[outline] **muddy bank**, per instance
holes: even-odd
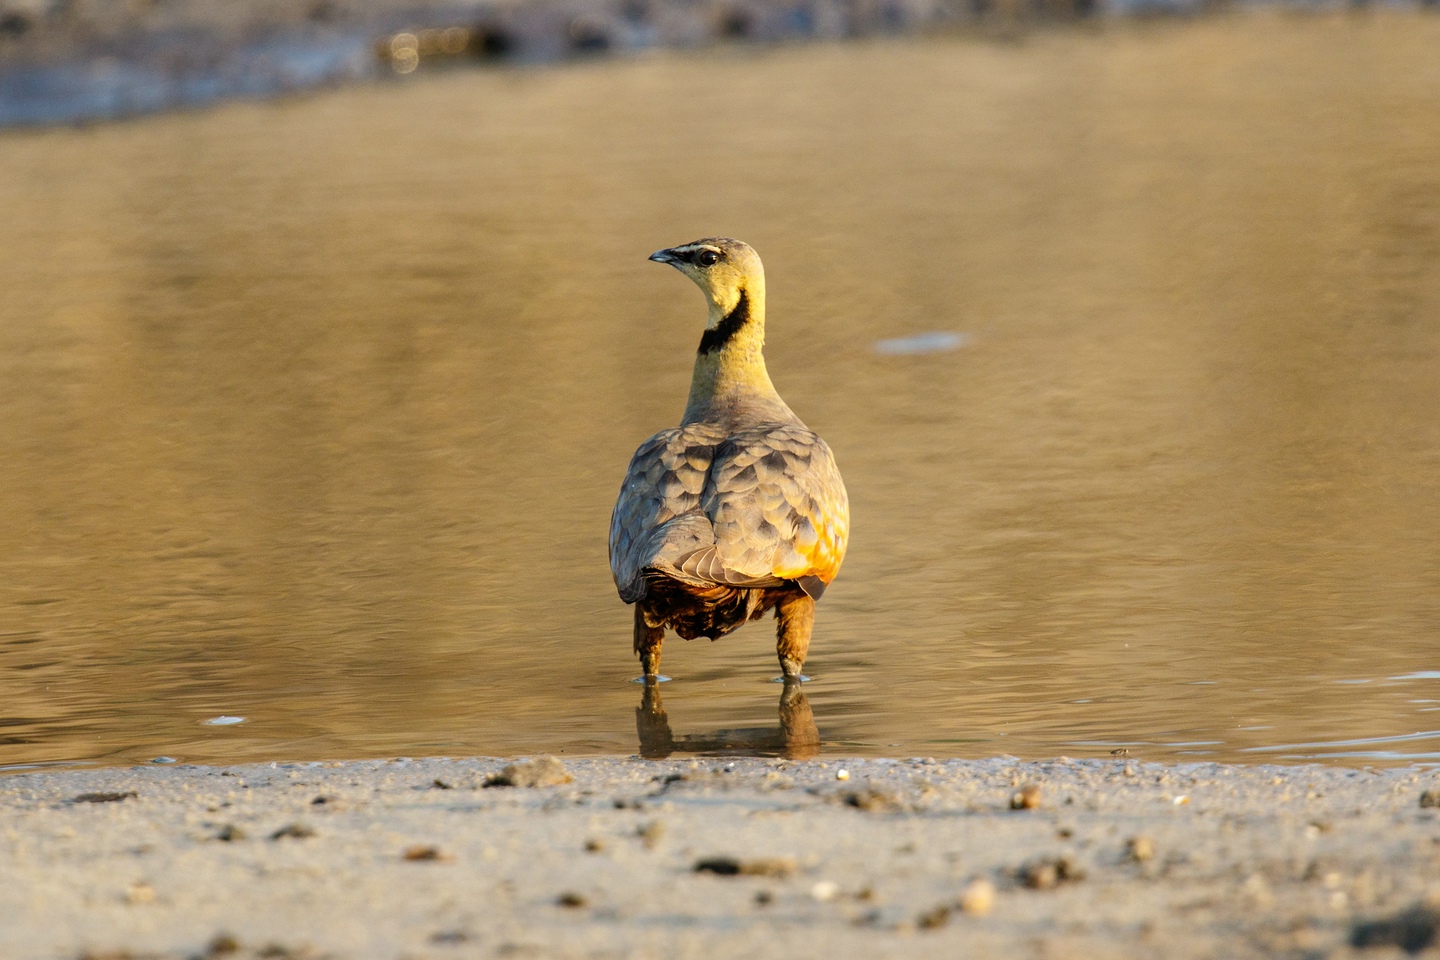
[[[239,97],[260,97],[417,71],[483,63],[532,64],[609,54],[632,54],[658,48],[694,48],[726,43],[768,43],[919,34],[940,29],[979,28],[1011,39],[1034,25],[1087,19],[1096,15],[1190,14],[1230,6],[1233,0],[430,0],[45,0],[0,0],[0,127],[104,120]]]
[[[1002,758],[987,761],[585,760],[510,765],[501,760],[442,760],[132,769],[16,775],[0,780],[0,854],[10,881],[0,889],[0,954],[13,958],[358,957],[804,956],[1227,957],[1397,956],[1436,942],[1434,903],[1440,824],[1431,775],[1423,771],[1145,764],[1125,760],[1024,763]]]
[[[659,0],[548,0],[429,3],[412,0],[309,0],[292,3],[230,3],[214,0],[0,0],[0,125],[29,125],[108,119],[236,97],[257,97],[429,69],[488,63],[531,64],[656,48],[697,47],[720,42],[766,42],[912,33],[941,24],[973,20],[989,13],[989,0],[709,0],[676,3]]]

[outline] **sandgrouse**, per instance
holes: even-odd
[[[708,238],[654,253],[649,259],[676,267],[699,286],[708,302],[708,321],[699,346],[688,400],[680,426],[659,432],[641,445],[630,462],[611,520],[608,552],[620,599],[634,606],[634,648],[648,680],[657,676],[666,626],[685,638],[722,636],[775,607],[777,622],[777,654],[786,680],[798,678],[808,651],[816,602],[837,573],[845,552],[849,526],[847,493],[829,447],[793,413],[774,388],[763,361],[765,286],[761,259],[749,245],[729,238]]]

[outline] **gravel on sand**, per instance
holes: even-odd
[[[1400,957],[1440,947],[1440,808],[1421,799],[1438,781],[1428,770],[1141,763],[1135,760],[671,760],[545,759],[515,763],[498,759],[369,761],[204,768],[179,766],[27,773],[0,777],[0,957],[117,960],[188,958],[762,957]]]

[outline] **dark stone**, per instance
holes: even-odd
[[[739,860],[729,857],[712,857],[698,860],[694,867],[694,872],[707,872],[722,876],[735,876],[741,873],[741,865]]]
[[[1388,918],[1357,923],[1352,929],[1350,941],[1352,946],[1361,949],[1375,947],[1397,946],[1409,954],[1419,953],[1435,943],[1437,932],[1440,927],[1440,913],[1433,909],[1422,905],[1417,905]]]
[[[101,803],[122,801],[128,798],[134,798],[139,795],[135,790],[125,792],[98,792],[84,793],[72,798],[71,803]]]

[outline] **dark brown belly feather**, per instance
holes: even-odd
[[[780,587],[746,588],[718,585],[699,587],[683,583],[658,572],[646,570],[646,592],[642,604],[647,622],[652,626],[668,626],[684,639],[694,639],[701,636],[717,639],[749,621],[760,618],[784,598],[802,592],[799,586],[788,582]]]

